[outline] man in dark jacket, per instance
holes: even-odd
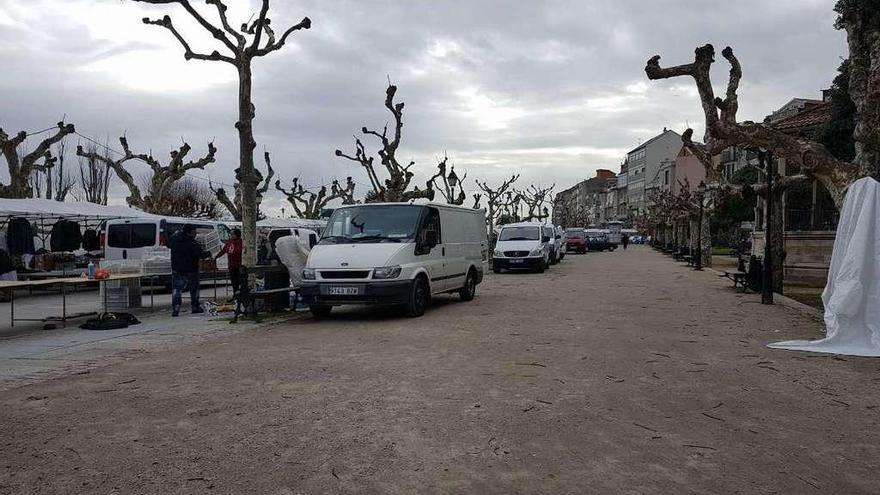
[[[203,249],[196,239],[196,226],[188,223],[183,229],[172,235],[168,242],[171,253],[172,279],[172,316],[178,316],[182,301],[182,291],[188,286],[190,291],[192,315],[204,312],[199,303],[199,260],[208,258],[212,255]]]

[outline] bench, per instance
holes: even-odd
[[[691,255],[683,255],[680,261],[682,261],[686,262],[688,266],[690,266],[694,265],[695,259],[695,257]]]
[[[738,286],[744,293],[748,288],[748,273],[741,271],[725,271],[719,276],[727,278],[733,281],[735,290]]]
[[[256,308],[256,301],[265,299],[278,294],[294,292],[298,289],[291,287],[283,287],[279,288],[255,291],[251,291],[247,289],[247,284],[243,284],[239,292],[235,297],[236,302],[234,316],[230,323],[237,323],[239,316],[247,316],[249,313],[255,321],[259,321],[258,312]]]

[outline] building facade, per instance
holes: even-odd
[[[662,133],[650,139],[627,153],[627,198],[629,218],[644,216],[650,203],[650,196],[653,190],[661,186],[661,178],[660,173],[664,163],[673,162],[678,154],[682,146],[681,135],[671,130],[664,128]]]

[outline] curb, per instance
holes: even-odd
[[[779,305],[792,309],[812,318],[824,321],[824,314],[821,310],[800,302],[781,294],[774,292],[773,297],[775,303]],[[713,272],[720,277],[724,277],[724,273],[710,267],[705,267],[704,270]]]

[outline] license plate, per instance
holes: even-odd
[[[525,261],[522,259],[512,259],[508,261],[511,262],[509,263],[516,264],[523,263]]]
[[[330,286],[326,288],[326,294],[331,295],[360,295],[360,288],[356,286]]]

